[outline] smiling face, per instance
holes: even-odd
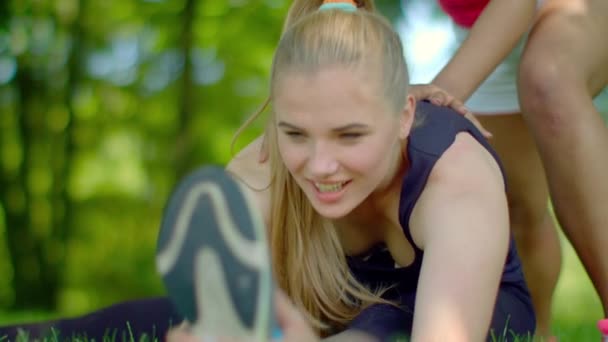
[[[379,81],[360,71],[338,67],[326,67],[314,72],[286,71],[275,84],[273,100],[279,153],[286,168],[306,195],[317,212],[324,217],[335,219],[346,216],[367,199],[374,192],[382,189],[393,180],[402,160],[402,145],[408,134],[412,116],[407,109],[397,114],[380,90]]]

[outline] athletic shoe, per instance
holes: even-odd
[[[245,337],[254,341],[267,341],[277,326],[273,308],[274,288],[264,225],[249,189],[232,178],[221,167],[209,166],[195,171],[180,182],[172,194],[164,211],[158,242],[156,263],[158,271],[161,275],[168,293],[177,310],[185,316],[196,336],[216,336]]]

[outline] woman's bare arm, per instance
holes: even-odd
[[[412,335],[412,341],[485,341],[490,323],[509,244],[509,224],[508,209],[502,176],[496,162],[486,150],[467,133],[461,133],[436,164],[424,190],[412,214],[410,225],[414,239],[425,251],[418,286]]]
[[[491,0],[470,31],[468,36],[448,63],[435,78],[432,83],[438,86],[462,101],[466,101],[477,88],[491,73],[497,66],[512,50],[517,44],[520,39],[529,29],[534,17],[536,8],[536,0]]]

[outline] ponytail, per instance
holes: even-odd
[[[318,10],[321,5],[325,2],[331,2],[326,0],[294,0],[288,11],[286,19],[284,23],[283,29],[283,33],[292,26],[296,22],[300,19],[313,12]],[[354,0],[359,10],[365,10],[371,12],[375,12],[375,5],[373,0]]]

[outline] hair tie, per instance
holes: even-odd
[[[356,2],[352,0],[337,0],[339,1],[333,0],[325,0],[321,6],[319,8],[320,11],[335,9],[341,10],[349,12],[354,12],[356,11],[358,7]]]

